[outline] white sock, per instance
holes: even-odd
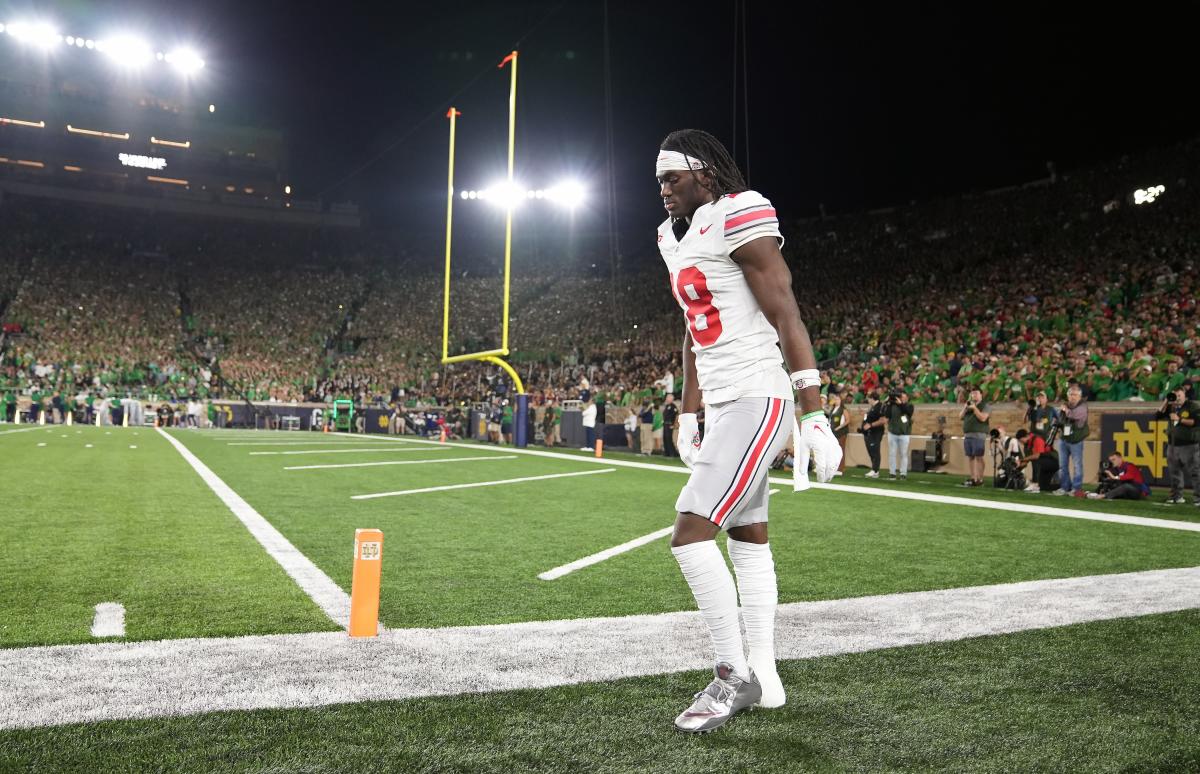
[[[671,549],[694,596],[701,614],[710,631],[717,662],[726,662],[732,665],[735,674],[745,677],[750,673],[744,652],[738,617],[737,594],[733,578],[715,541],[707,540]]]
[[[735,569],[751,666],[774,670],[775,655],[774,644],[775,616],[778,598],[777,583],[771,548],[768,543],[761,544],[739,541],[729,538],[728,543],[728,552]]]

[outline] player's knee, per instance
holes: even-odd
[[[671,547],[674,548],[714,539],[718,531],[718,527],[709,520],[696,513],[678,513],[671,540]]]

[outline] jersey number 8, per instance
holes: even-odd
[[[708,290],[706,277],[697,267],[688,267],[681,270],[673,280],[677,298],[684,307],[693,341],[699,346],[708,346],[714,344],[719,338],[722,332],[720,313],[713,304],[713,294]]]

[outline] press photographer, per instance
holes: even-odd
[[[871,470],[864,475],[868,478],[878,478],[880,463],[880,447],[887,419],[883,414],[884,406],[880,400],[878,391],[873,391],[868,394],[869,406],[861,431],[871,464]]]
[[[1083,400],[1081,387],[1076,383],[1072,383],[1067,392],[1067,402],[1059,408],[1058,426],[1061,430],[1061,439],[1059,443],[1060,474],[1061,488],[1055,491],[1056,495],[1072,495],[1083,498],[1084,441],[1089,433],[1087,403]]]
[[[1167,419],[1170,426],[1168,438],[1168,465],[1171,481],[1171,493],[1166,502],[1170,504],[1184,504],[1185,472],[1190,476],[1193,490],[1193,503],[1200,508],[1200,429],[1197,425],[1197,419],[1200,415],[1200,403],[1193,399],[1189,399],[1187,387],[1182,386],[1169,393],[1157,415],[1159,419]]]
[[[897,480],[897,467],[900,480],[907,480],[912,420],[914,408],[909,402],[909,396],[902,389],[893,387],[889,391],[883,414],[887,420],[887,434],[889,449],[889,480]]]
[[[984,456],[986,443],[989,433],[989,406],[983,402],[982,393],[979,388],[972,388],[969,393],[968,401],[959,414],[963,422],[964,450],[969,466],[969,479],[962,484],[966,487],[983,486]]]
[[[1016,434],[1016,439],[1024,446],[1024,454],[1018,463],[1022,468],[1027,464],[1031,465],[1031,481],[1024,491],[1034,493],[1053,490],[1055,486],[1054,478],[1059,469],[1058,456],[1045,439],[1022,428]]]
[[[1087,494],[1089,499],[1126,499],[1139,500],[1150,495],[1150,488],[1145,484],[1141,470],[1135,465],[1125,461],[1120,453],[1113,452],[1104,463],[1097,492]]]
[[[1026,415],[1030,425],[1030,433],[1040,436],[1044,440],[1048,438],[1057,419],[1057,411],[1049,403],[1048,396],[1045,391],[1039,391],[1036,396]]]

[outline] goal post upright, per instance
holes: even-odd
[[[512,222],[515,203],[511,198],[514,189],[515,131],[518,51],[514,50],[502,60],[498,67],[502,69],[507,64],[511,64],[510,95],[509,99],[507,184],[510,195],[506,212],[503,285],[503,305],[501,325],[501,347],[496,349],[451,356],[449,353],[452,219],[454,196],[454,165],[456,134],[456,118],[462,114],[452,106],[445,115],[450,120],[446,229],[443,311],[443,342],[441,363],[446,364],[470,361],[487,362],[501,367],[512,380],[516,392],[513,416],[513,438],[515,447],[525,447],[528,442],[528,399],[523,382],[515,369],[503,359],[509,355],[509,327],[511,284]]]
[[[443,363],[448,362],[450,296],[451,264],[452,219],[454,199],[454,167],[456,132],[456,118],[462,114],[451,105],[446,115],[450,122],[447,200],[445,250],[444,301],[443,310],[443,348],[442,359]]]

